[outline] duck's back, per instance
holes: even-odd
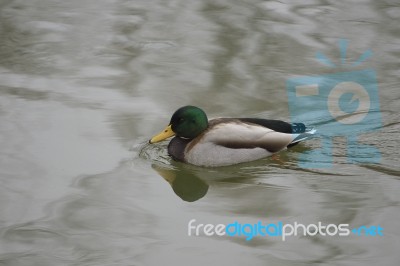
[[[290,124],[277,120],[265,120],[218,118],[209,121],[209,128],[199,136],[186,145],[185,152],[185,161],[192,164],[206,166],[219,166],[228,165],[251,161],[266,157],[287,147],[293,141],[293,135],[289,133],[285,133],[273,130],[279,127],[281,131],[290,129]],[[268,127],[257,123],[266,123],[268,122]]]

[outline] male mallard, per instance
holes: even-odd
[[[175,135],[168,145],[168,153],[173,159],[200,166],[225,166],[259,159],[269,156],[286,148],[294,145],[312,135],[317,131],[314,129],[306,129],[305,125],[301,123],[295,123],[291,124],[277,120],[271,120],[255,118],[220,118],[208,120],[207,116],[203,110],[194,106],[185,106],[178,109],[173,115],[168,126],[160,133],[152,138],[148,143],[154,143],[159,142]]]

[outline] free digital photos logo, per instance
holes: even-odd
[[[188,223],[188,236],[204,236],[209,237],[214,236],[227,237],[244,237],[248,241],[249,241],[256,237],[275,237],[279,238],[283,241],[290,237],[297,236],[307,236],[311,237],[315,236],[330,237],[337,236],[341,237],[356,236],[362,236],[371,237],[383,236],[384,229],[380,225],[374,226],[367,226],[363,225],[358,227],[350,228],[350,224],[325,224],[320,221],[314,224],[304,224],[296,222],[292,223],[284,223],[280,221],[269,223],[261,221],[253,223],[243,223],[236,221],[227,224],[221,223],[217,224],[207,223],[200,223],[195,219],[191,219]]]
[[[290,114],[292,121],[303,121],[317,126],[322,148],[306,152],[300,155],[299,166],[306,168],[322,168],[331,167],[333,163],[332,148],[332,138],[336,136],[347,137],[346,160],[351,163],[379,163],[381,156],[379,150],[373,146],[359,143],[360,134],[378,130],[382,125],[380,112],[378,88],[376,76],[376,72],[372,69],[351,70],[361,65],[364,61],[372,56],[371,49],[365,52],[353,63],[347,61],[347,53],[348,41],[343,39],[339,41],[340,59],[340,66],[336,65],[321,52],[317,52],[316,57],[319,62],[333,69],[351,69],[347,71],[342,71],[316,76],[301,76],[288,79],[286,84]]]

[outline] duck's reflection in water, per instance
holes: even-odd
[[[177,169],[170,166],[166,166],[158,164],[152,164],[152,168],[166,180],[171,186],[175,194],[185,201],[189,202],[193,202],[198,200],[204,197],[208,191],[209,185],[204,181],[197,176],[192,172],[186,169]]]

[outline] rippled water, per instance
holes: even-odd
[[[2,0],[0,8],[0,265],[338,265],[396,265],[400,262],[398,222],[399,218],[399,135],[400,35],[398,29],[400,6],[397,1],[354,0],[350,1],[198,1],[82,0],[78,1],[22,0]],[[185,104],[200,105],[211,116],[254,116],[288,120],[290,116],[285,86],[287,79],[297,75],[319,75],[337,71],[319,63],[315,58],[316,51],[324,52],[335,63],[339,62],[338,39],[348,39],[347,60],[353,61],[370,48],[375,54],[356,69],[373,68],[377,73],[383,128],[361,136],[362,141],[378,148],[383,158],[376,164],[351,164],[346,161],[346,138],[334,138],[334,167],[326,169],[306,169],[298,166],[299,157],[307,151],[318,148],[320,143],[315,139],[273,158],[229,167],[207,169],[172,162],[165,152],[166,144],[147,146],[146,141],[165,126],[174,110]],[[261,236],[247,242],[244,237],[188,237],[187,224],[193,217],[198,223],[263,222],[347,223],[352,226],[379,225],[384,228],[384,236],[315,237],[293,237],[284,242],[276,238]]]

